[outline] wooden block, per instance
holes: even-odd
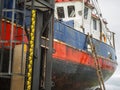
[[[12,73],[19,74],[21,73],[21,66],[22,64],[22,68],[23,74],[25,74],[25,70],[26,58],[26,53],[24,50],[23,55],[23,62],[22,59],[22,45],[16,45],[14,49],[13,60]],[[18,75],[13,75],[11,79],[11,90],[24,90],[24,76]]]

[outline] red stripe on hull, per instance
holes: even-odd
[[[53,54],[53,58],[56,58],[62,60],[72,61],[72,62],[81,64],[89,66],[95,68],[94,59],[92,56],[93,55],[91,55],[86,52],[81,50],[75,49],[60,42],[58,42],[54,41],[54,47],[55,53]],[[107,59],[99,57],[99,61],[102,68],[102,69],[106,70],[110,70],[114,71],[116,68],[116,63],[114,63],[111,61]]]

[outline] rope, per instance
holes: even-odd
[[[31,29],[30,38],[30,42],[29,55],[29,59],[27,69],[28,69],[27,76],[27,85],[26,90],[31,90],[31,85],[32,81],[31,83],[32,79],[32,73],[33,69],[32,71],[33,63],[33,57],[34,47],[34,43],[35,29],[35,24],[36,14],[36,10],[32,10],[32,14],[31,23]]]

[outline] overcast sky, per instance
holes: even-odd
[[[113,76],[106,82],[106,90],[120,90],[120,29],[119,31],[120,27],[120,9],[119,11],[120,7],[120,0],[97,0],[99,1],[99,5],[101,9],[103,17],[105,17],[107,20],[109,29],[114,32],[116,33],[115,36],[116,44],[116,48],[117,58],[118,64],[119,64],[117,69]]]

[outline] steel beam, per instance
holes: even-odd
[[[37,16],[36,21],[37,19],[36,24],[36,31],[35,35],[36,33],[35,40],[35,45],[34,54],[33,65],[34,63],[33,68],[33,79],[32,86],[32,90],[39,90],[40,81],[41,73],[41,52],[42,54],[41,49],[41,45],[40,47],[41,43],[40,40],[41,42],[40,38],[41,36],[40,35],[42,28],[42,26],[43,22],[42,24],[43,20],[43,14],[42,13],[38,13],[37,11]]]
[[[46,29],[47,30],[48,28],[49,31],[48,32],[49,44],[48,42],[49,49],[47,50],[46,57],[47,55],[46,60],[46,72],[45,85],[45,90],[51,90],[52,84],[52,49],[53,45],[52,47],[53,43],[52,45],[53,37],[53,20],[54,18],[52,13],[52,17],[51,15],[52,19],[51,17],[48,25]]]
[[[44,0],[35,0],[38,2],[51,9],[54,9],[54,5],[49,3]]]
[[[31,9],[36,9],[37,13],[36,21],[35,36],[35,41],[34,45],[35,43],[34,52],[33,64],[33,68],[32,85],[32,90],[51,90],[52,83],[51,78],[52,80],[52,74],[51,76],[52,72],[52,45],[53,37],[52,39],[53,29],[53,22],[54,16],[53,18],[54,12],[54,0],[29,0],[26,5]]]
[[[54,9],[54,3],[52,3],[52,4],[44,0],[34,0],[34,9],[38,9],[42,11],[47,11],[52,9],[53,11]],[[32,0],[30,0],[26,2],[27,7],[30,8],[31,8]]]

